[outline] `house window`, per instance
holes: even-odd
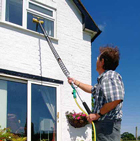
[[[6,0],[6,21],[19,25],[22,25],[22,15],[23,7],[22,9],[23,5],[23,0]]]
[[[32,3],[29,3],[29,8],[34,10],[40,12],[49,16],[53,16],[53,11],[46,9],[42,7],[36,5]]]
[[[53,140],[58,141],[58,136],[57,131],[58,125],[57,112],[58,103],[57,99],[58,93],[58,86],[52,85],[49,86],[45,84],[44,85],[36,82],[26,81],[21,82],[21,80],[14,79],[10,80],[4,79],[4,77],[0,78],[0,113],[1,117],[0,120],[0,125],[2,129],[6,128],[6,127],[10,128],[12,133],[19,136],[26,137],[28,141],[33,141],[46,140],[51,141]],[[31,113],[31,117],[30,115],[29,113]]]
[[[1,128],[3,128],[7,127],[11,129],[11,132],[17,135],[24,136],[22,137],[27,136],[26,131],[27,131],[25,127],[27,125],[26,121],[27,123],[27,85],[24,83],[15,82],[11,81],[4,80],[0,80],[0,113],[1,117],[0,120],[0,124]]]
[[[31,140],[33,141],[44,140],[42,139],[50,141],[54,140],[56,141],[56,121],[56,88],[54,87],[44,86],[40,85],[32,84],[32,95],[31,100],[32,98],[32,103],[31,107],[32,107],[31,111],[32,118],[31,116],[32,126],[32,133]]]
[[[34,18],[40,17],[39,18],[44,21],[43,26],[46,31],[47,32],[49,36],[55,37],[55,25],[56,19],[55,14],[56,16],[56,11],[53,9],[35,2],[27,0],[28,1],[22,0],[6,0],[5,20],[5,21],[18,25],[23,26],[21,27],[26,28],[33,31],[43,33],[38,25],[38,29],[35,22],[34,24],[32,20]]]
[[[37,28],[37,25],[31,21],[33,20],[31,19],[39,17],[40,19],[40,20],[44,21],[44,22],[43,26],[46,31],[50,37],[51,36],[54,37],[54,11],[49,9],[47,9],[40,5],[37,5],[34,3],[29,2],[29,9],[27,11],[27,29],[34,30],[32,31],[37,31],[41,33],[42,33],[42,32],[39,26]]]
[[[37,32],[42,33],[42,31],[39,25],[38,28],[36,24],[32,22],[32,19],[38,17],[37,15],[33,14],[28,12],[27,15],[27,29],[29,29],[35,31],[39,31]],[[44,21],[43,28],[47,31],[48,35],[54,37],[54,21],[49,20],[44,18],[40,16],[41,20]]]

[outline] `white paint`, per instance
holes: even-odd
[[[1,127],[0,126],[1,129],[6,128],[7,122],[7,82],[3,80],[0,80],[0,116],[1,114],[0,119],[0,125]]]

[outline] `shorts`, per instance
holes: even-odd
[[[96,135],[97,141],[120,141],[121,139],[120,131],[121,127],[121,120],[112,120],[106,119],[102,121],[95,121],[94,124],[95,122],[96,131]]]

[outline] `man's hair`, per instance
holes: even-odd
[[[100,61],[103,59],[104,59],[104,64],[103,69],[106,70],[115,70],[119,64],[120,56],[119,50],[118,47],[113,47],[108,46],[104,47],[100,47],[100,59],[99,57]]]

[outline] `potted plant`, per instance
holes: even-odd
[[[86,119],[86,114],[82,113],[83,112],[79,113],[74,112],[76,111],[70,112],[66,111],[68,112],[65,113],[68,121],[70,125],[76,128],[84,127],[84,126],[88,124],[87,117]]]

